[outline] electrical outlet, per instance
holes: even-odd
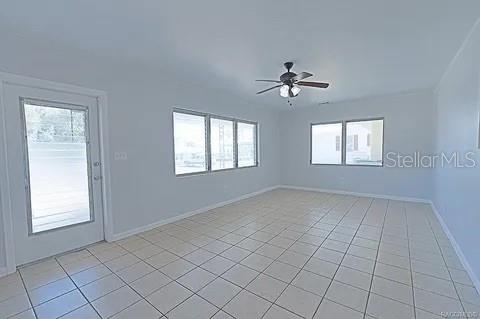
[[[124,161],[128,159],[127,153],[125,152],[114,152],[114,160],[117,161]]]

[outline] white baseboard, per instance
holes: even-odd
[[[191,211],[187,212],[156,222],[143,226],[137,228],[113,235],[112,241],[120,240],[121,239],[140,233],[153,229],[166,224],[172,223],[185,218],[189,217],[217,208],[248,198],[270,191],[279,188],[278,184],[277,186],[268,187],[251,193],[245,194],[241,196],[225,201],[220,202],[204,207]]]
[[[279,185],[278,188],[283,188],[308,191],[328,193],[343,195],[347,195],[361,197],[370,197],[374,198],[394,200],[403,201],[423,203],[431,204],[431,200],[421,198],[409,197],[396,196],[392,195],[376,194],[359,192],[355,192],[340,190],[333,189],[315,188],[305,187],[290,185]]]
[[[480,281],[476,274],[473,270],[455,239],[445,222],[443,218],[436,208],[433,202],[430,202],[432,209],[440,223],[443,230],[447,236],[450,242],[467,273],[468,273],[478,293],[480,293]]]

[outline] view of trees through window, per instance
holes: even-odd
[[[74,224],[90,221],[91,217],[90,209],[87,148],[87,138],[86,111],[67,108],[62,108],[24,103],[25,125],[27,136],[30,199],[32,219],[32,229],[34,233]]]
[[[25,116],[29,119],[28,132],[29,141],[36,142],[85,142],[85,111],[79,111],[71,109],[67,109],[34,105],[27,105],[25,108]]]

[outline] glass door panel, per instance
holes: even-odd
[[[24,124],[26,143],[27,194],[29,231],[32,234],[92,221],[93,217],[91,205],[89,163],[88,128],[87,121],[88,116],[87,109],[82,107],[63,105],[51,105],[47,103],[25,100],[23,104]]]

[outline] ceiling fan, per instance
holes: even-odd
[[[278,85],[272,87],[258,92],[255,94],[261,94],[280,87],[280,95],[283,97],[296,97],[301,90],[300,86],[309,87],[320,88],[325,89],[329,87],[329,83],[302,81],[307,78],[313,76],[313,74],[306,72],[302,72],[298,74],[294,73],[290,71],[292,69],[294,62],[287,62],[283,64],[288,71],[280,76],[280,80],[255,80],[258,82],[263,82],[278,83]]]

